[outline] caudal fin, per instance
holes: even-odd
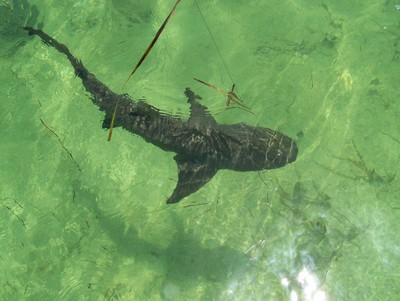
[[[76,75],[82,79],[86,79],[86,78],[89,73],[87,69],[83,66],[82,62],[77,59],[73,56],[69,50],[65,45],[60,43],[56,40],[48,35],[46,33],[39,29],[35,29],[31,27],[23,27],[21,28],[27,31],[29,35],[35,35],[39,36],[46,45],[53,47],[61,53],[65,54],[71,63],[75,71]]]

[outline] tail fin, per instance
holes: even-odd
[[[65,45],[60,43],[51,37],[41,30],[39,30],[29,27],[23,27],[24,30],[28,31],[29,35],[35,35],[39,36],[46,45],[53,47],[61,53],[66,55],[71,64],[75,71],[75,73],[82,81],[83,85],[88,92],[92,95],[92,99],[93,103],[97,105],[100,109],[106,112],[107,116],[112,116],[116,102],[119,100],[118,95],[112,91],[104,84],[97,79],[94,74],[90,73],[86,68],[81,61],[74,57],[69,50]]]
[[[53,38],[48,35],[41,30],[32,28],[33,27],[23,27],[21,28],[27,31],[29,35],[35,35],[39,36],[46,45],[54,47],[57,50],[61,53],[65,54],[71,63],[75,71],[76,75],[82,79],[86,79],[89,72],[83,65],[82,62],[77,59],[73,56],[69,50],[65,45],[60,43]]]

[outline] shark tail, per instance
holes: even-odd
[[[65,54],[72,65],[75,71],[75,74],[82,79],[86,79],[89,73],[89,72],[84,66],[81,61],[74,57],[69,50],[65,45],[60,43],[53,38],[46,34],[46,33],[39,29],[35,29],[31,27],[23,27],[21,28],[27,31],[29,35],[35,35],[39,36],[46,45],[54,47],[57,50],[61,53]]]

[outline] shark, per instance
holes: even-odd
[[[173,204],[196,192],[211,180],[219,170],[224,169],[242,172],[249,171],[258,171],[279,168],[295,161],[298,153],[297,143],[292,139],[278,131],[263,127],[249,125],[244,123],[230,124],[218,124],[205,105],[201,104],[201,96],[197,95],[189,87],[185,89],[184,94],[190,106],[190,117],[186,120],[180,117],[164,113],[143,100],[134,100],[127,94],[119,94],[112,91],[84,66],[82,62],[72,55],[68,48],[41,30],[30,27],[23,27],[29,34],[38,36],[47,45],[53,47],[58,51],[66,56],[87,92],[91,94],[92,101],[105,115],[104,127],[108,126],[117,103],[114,125],[140,136],[146,141],[158,147],[164,151],[175,153],[174,159],[178,168],[178,180],[174,191],[166,201],[167,204]]]

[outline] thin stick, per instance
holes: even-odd
[[[219,92],[227,96],[228,96],[226,103],[226,107],[228,108],[230,104],[231,100],[232,101],[240,106],[246,111],[252,114],[254,114],[249,107],[246,106],[243,102],[234,92],[235,84],[232,85],[231,91],[227,92],[217,87],[203,81],[199,79],[195,78],[192,78],[195,80]]]
[[[398,143],[400,143],[400,140],[395,138],[387,133],[380,131],[379,130],[380,133],[387,136],[393,140]]]
[[[24,221],[16,214],[12,208],[4,204],[3,205],[4,207],[8,209],[8,210],[12,212],[12,213],[22,224],[25,229],[26,229],[26,226]]]
[[[127,83],[142,63],[145,59],[155,44],[164,29],[170,18],[173,14],[175,11],[177,6],[181,0],[177,0],[174,6],[165,20],[154,37],[150,44],[136,65],[131,73],[128,77],[123,86],[121,92],[123,91]],[[111,122],[108,138],[107,140],[109,141],[111,140],[112,132],[114,124],[117,108],[119,103],[119,99],[118,99],[115,107],[114,110]]]
[[[183,208],[187,208],[197,206],[207,205],[210,203],[208,202],[203,202],[205,203],[192,204],[184,205]]]
[[[228,96],[228,92],[225,91],[219,88],[205,82],[199,79],[195,78],[192,78],[195,80],[215,90],[227,96]]]
[[[153,47],[164,29],[170,18],[173,14],[175,11],[177,6],[181,0],[177,0],[177,1],[169,14],[161,26],[150,44],[144,53],[141,58],[138,62],[133,70],[125,82],[122,89],[123,90],[127,83],[139,67],[145,59]]]
[[[48,127],[40,117],[39,119],[46,129],[50,131],[58,140],[63,149],[67,152],[70,157],[80,172],[81,171],[82,171],[81,169],[73,157],[71,153],[64,145],[62,141],[58,135],[51,129],[50,130],[49,125]]]

